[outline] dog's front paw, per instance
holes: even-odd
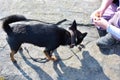
[[[53,61],[57,61],[57,57],[55,56],[51,56],[51,60]]]

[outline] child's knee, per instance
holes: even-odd
[[[102,48],[103,47],[107,46],[107,43],[104,42],[100,39],[99,38],[96,42],[96,44],[97,46]]]
[[[108,48],[113,46],[111,45],[114,45],[116,41],[115,39],[110,38],[106,36],[99,38],[96,42],[97,46],[101,48]]]

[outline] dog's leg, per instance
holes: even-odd
[[[10,57],[13,63],[14,62],[15,64],[16,60],[14,58],[14,54],[17,52],[13,50],[11,50]]]
[[[50,51],[48,51],[44,50],[44,52],[48,60],[51,60],[56,61],[58,59],[56,57],[51,55]]]

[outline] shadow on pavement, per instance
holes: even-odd
[[[40,80],[53,80],[49,75],[38,66],[32,63],[28,60],[27,59],[21,50],[20,54],[25,62],[26,64],[27,65],[31,67],[33,70],[34,68],[34,70],[38,75]],[[28,80],[34,80],[36,79],[32,79],[27,73],[27,70],[25,73],[25,69],[24,71],[17,63],[14,63],[14,64],[24,77]],[[35,75],[34,73],[33,75]]]
[[[110,80],[105,74],[102,68],[98,62],[90,55],[88,51],[83,51],[82,56],[83,54],[83,59],[80,59],[79,56],[78,56],[74,53],[73,53],[80,62],[82,65],[79,69],[68,66],[66,66],[62,60],[60,60],[56,62],[55,61],[53,67],[56,72],[58,75],[57,79],[60,80]],[[59,56],[57,53],[57,52],[55,53]]]

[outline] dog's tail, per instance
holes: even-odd
[[[3,20],[3,25],[2,26],[4,31],[9,35],[12,33],[12,30],[10,26],[8,25],[11,23],[19,21],[21,21],[25,20],[23,21],[27,20],[24,16],[20,15],[10,15],[12,16],[8,16],[4,18],[0,19],[1,20]]]

